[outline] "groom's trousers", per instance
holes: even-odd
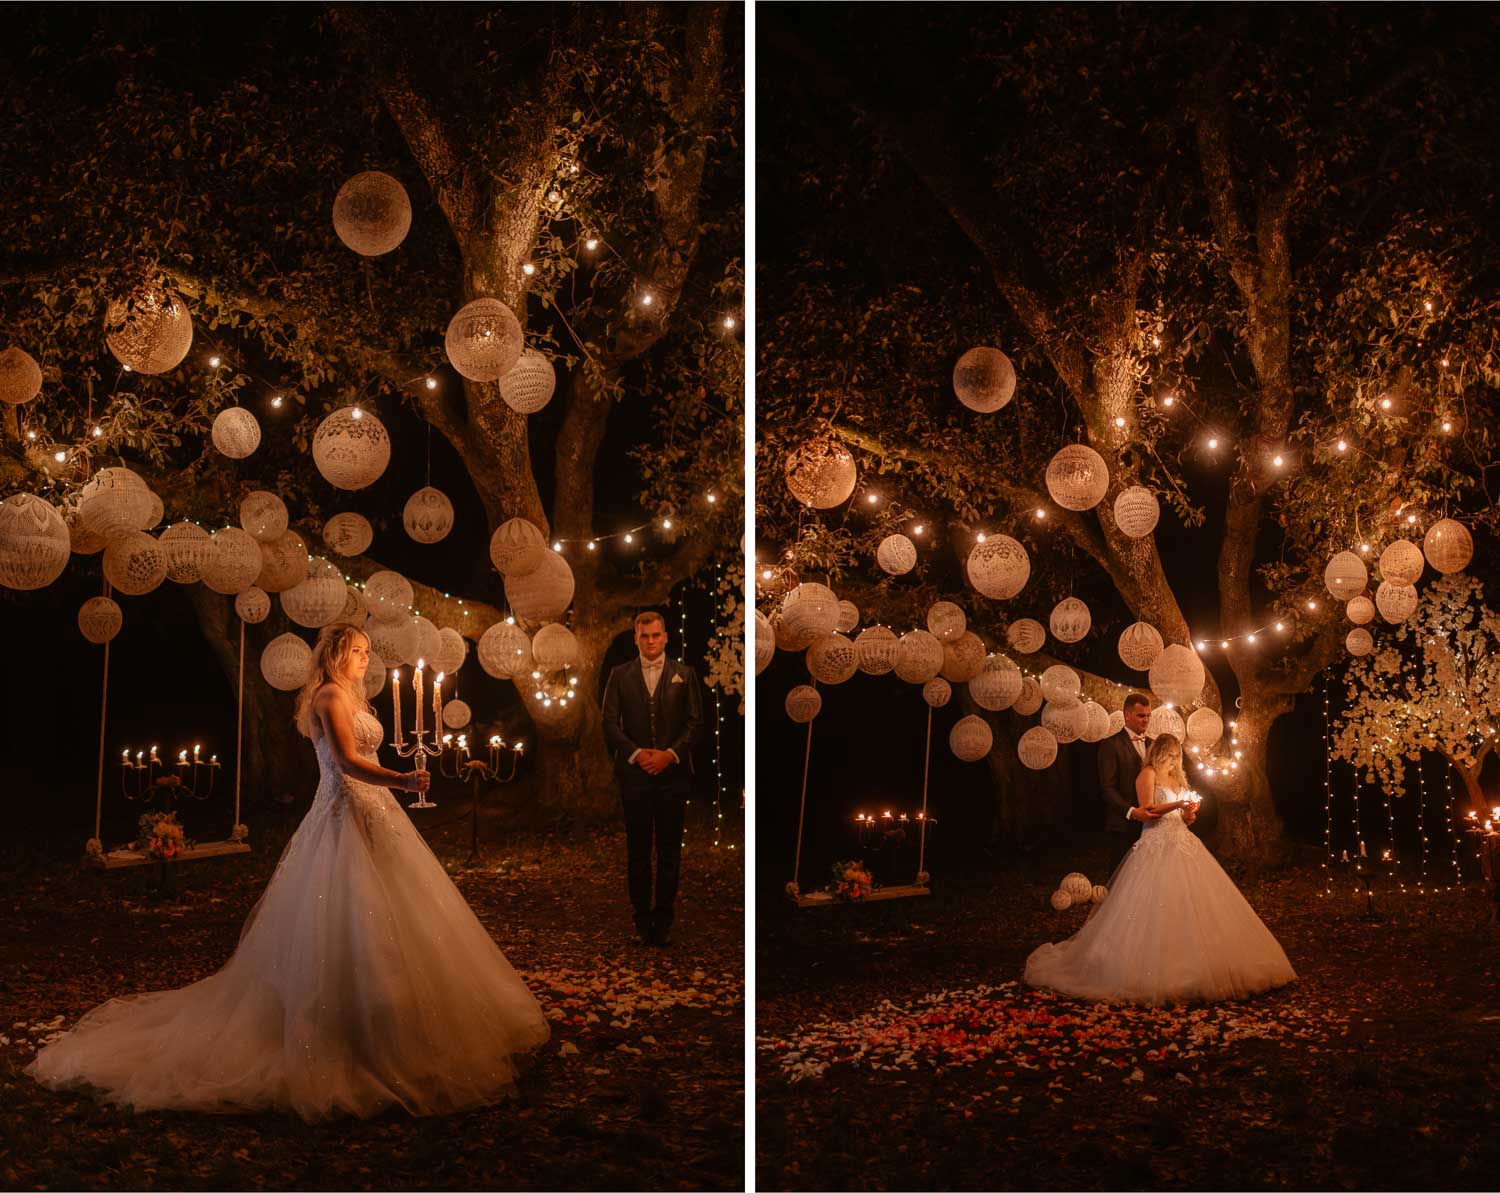
[[[669,928],[674,919],[674,904],[680,881],[680,860],[688,787],[681,782],[621,791],[627,840],[627,882],[635,920],[639,927]],[[653,844],[656,857],[654,892],[652,878]]]

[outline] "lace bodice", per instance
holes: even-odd
[[[313,807],[331,805],[334,816],[340,816],[345,805],[353,805],[361,814],[361,820],[367,832],[383,824],[391,814],[400,812],[399,806],[386,788],[361,781],[344,773],[334,759],[331,743],[326,734],[318,742],[316,748],[320,771],[320,780]],[[360,756],[371,762],[378,762],[378,748],[383,737],[383,728],[380,721],[368,712],[359,709],[354,718],[355,745]]]

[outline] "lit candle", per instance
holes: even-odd
[[[419,737],[423,731],[423,696],[424,692],[423,671],[425,664],[425,660],[419,659],[414,675],[415,719],[414,731]]]
[[[187,767],[187,752],[185,749],[179,752],[179,756],[178,765],[181,767]]]
[[[1359,847],[1359,857],[1367,857],[1366,844],[1361,840]]]
[[[395,744],[399,747],[403,745],[402,724],[399,677],[399,669],[393,669],[391,674],[395,733]]]
[[[127,746],[122,752],[122,765],[126,767],[130,766],[129,759],[129,751]]]
[[[434,680],[433,693],[434,732],[440,731],[442,725],[442,711],[441,688],[445,673],[440,672]],[[460,744],[465,740],[460,736]]]

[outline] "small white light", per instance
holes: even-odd
[[[283,403],[282,396],[278,395],[271,400],[271,406],[275,409],[279,409]]]
[[[1346,452],[1348,447],[1346,440],[1340,438],[1336,445],[1336,450],[1341,453]]]
[[[103,433],[101,428],[95,425],[92,429],[92,435],[95,439],[101,437]]]
[[[662,525],[663,529],[667,530],[671,530],[673,525],[671,519],[669,518],[663,520]]]
[[[65,462],[66,458],[66,453],[63,451],[59,451],[55,453],[54,458],[56,462],[61,463]]]
[[[133,372],[133,367],[126,363],[123,367],[123,371],[128,373]]]
[[[531,263],[527,262],[522,265],[522,272],[527,276],[532,276],[535,272],[535,266]]]
[[[772,579],[774,574],[771,569],[764,569],[762,572],[762,578],[768,581]]]
[[[531,675],[533,680],[539,680],[541,677],[541,671],[534,670]]]
[[[624,536],[624,541],[628,544],[633,543],[633,534],[627,532]]]
[[[1283,622],[1279,621],[1275,623],[1275,629],[1279,632],[1284,632],[1285,627]]]
[[[1440,367],[1446,369],[1449,365],[1449,359],[1445,357],[1440,360]]]
[[[1207,646],[1207,642],[1201,640],[1197,643],[1197,647],[1200,652],[1206,650]]]
[[[924,525],[919,524],[914,527],[913,532],[914,536],[921,536],[924,531]]]
[[[1278,454],[1273,459],[1273,466],[1280,469],[1283,465],[1284,461],[1282,456]]]
[[[1229,640],[1224,640],[1220,642],[1220,648],[1227,650],[1229,646]]]
[[[352,413],[352,419],[358,420],[362,418],[362,410],[356,406]]]
[[[986,536],[982,531],[976,535],[977,542],[982,543],[986,541]]]
[[[654,296],[649,293],[643,293],[640,299],[641,306],[650,306],[654,301]]]
[[[560,553],[562,550],[562,545],[560,541],[558,542],[554,542],[553,547],[554,552]]]
[[[592,551],[596,550],[596,543],[594,540],[590,540],[587,544],[587,550]]]
[[[734,317],[730,316],[726,316],[723,321],[723,326],[727,329],[733,329],[736,325],[736,321]]]
[[[516,625],[514,616],[508,616],[506,619],[506,623],[509,625]]]
[[[1424,301],[1423,305],[1424,311],[1431,312],[1433,308],[1433,304],[1429,301]]]
[[[1114,425],[1118,428],[1122,428],[1126,425],[1126,421],[1124,417],[1117,416],[1114,420]]]
[[[1216,449],[1218,445],[1218,441],[1216,437],[1212,437],[1208,440],[1207,445],[1210,450]]]
[[[589,238],[585,243],[585,247],[588,251],[592,251],[596,249],[598,245],[598,240],[594,238]]]
[[[578,682],[577,677],[570,677],[569,682],[570,686],[577,686]]]
[[[1359,549],[1362,554],[1368,554],[1370,550],[1370,547],[1368,543],[1361,543]]]
[[[1408,524],[1415,524],[1417,521],[1417,515],[1411,515],[1407,517]]]
[[[1390,398],[1382,398],[1380,405],[1381,409],[1385,410],[1389,410],[1392,404]]]
[[[34,441],[37,437],[37,432],[33,430],[27,430],[27,438]]]
[[[559,203],[562,197],[559,191],[554,190],[549,193],[548,198],[551,203]]]
[[[220,357],[216,356],[209,357],[208,363],[210,368],[216,369],[220,367],[221,361]]]
[[[866,498],[867,503],[872,505],[878,502],[878,495],[874,493],[869,493]]]
[[[716,504],[717,498],[715,493],[710,492],[707,496],[707,502],[710,504]]]
[[[1451,432],[1452,426],[1451,421],[1445,420],[1442,424],[1442,429],[1445,434]]]
[[[1045,509],[1039,508],[1035,511],[1035,517],[1038,521],[1045,520],[1046,514]]]
[[[428,390],[434,390],[437,388],[438,384],[437,380],[432,377],[427,377],[425,380],[425,385]]]
[[[1318,607],[1316,600],[1309,600],[1307,603],[1307,608],[1312,611],[1316,611]]]
[[[1152,336],[1152,343],[1154,348],[1159,348],[1161,345],[1160,337],[1156,336]]]
[[[1175,397],[1171,394],[1166,394],[1162,400],[1162,405],[1166,408],[1171,408],[1175,402]]]

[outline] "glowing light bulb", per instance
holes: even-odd
[[[1038,521],[1045,520],[1046,514],[1045,509],[1039,508],[1035,511],[1035,517]]]
[[[629,544],[633,543],[633,534],[629,533],[624,534],[624,541]]]
[[[362,410],[356,406],[352,413],[352,419],[358,420],[363,417]]]
[[[1247,641],[1252,642],[1252,643],[1256,641],[1256,633],[1252,632],[1247,637]]]
[[[129,373],[134,371],[132,366],[126,363],[123,367],[123,372]]]
[[[101,428],[97,426],[94,426],[91,433],[94,438],[98,438],[102,436],[103,433]]]
[[[532,276],[535,272],[535,267],[532,263],[528,262],[522,265],[522,271],[525,276]]]
[[[762,573],[762,578],[768,581],[772,579],[774,574],[771,569],[764,569]]]
[[[506,619],[506,623],[509,625],[516,625],[514,616],[508,616]]]
[[[1337,441],[1336,450],[1341,453],[1347,452],[1347,441],[1341,438]]]
[[[585,243],[585,247],[588,251],[592,251],[596,249],[598,245],[598,240],[594,238],[589,238]]]
[[[982,543],[986,541],[986,536],[982,531],[976,535],[977,542]]]
[[[1318,607],[1316,600],[1309,600],[1307,603],[1307,608],[1312,611],[1316,611]]]
[[[1279,621],[1275,623],[1275,629],[1279,632],[1284,632],[1285,626],[1283,622]]]
[[[1451,432],[1452,426],[1451,422],[1445,419],[1442,424],[1442,429],[1445,434]]]
[[[221,358],[217,356],[213,356],[209,358],[208,364],[211,369],[217,369],[221,363]]]
[[[28,440],[36,440],[37,436],[37,432],[33,430],[27,430],[27,436]]]
[[[707,494],[706,500],[710,504],[716,504],[717,500],[716,494],[712,492]]]
[[[1171,394],[1168,394],[1163,397],[1162,402],[1163,407],[1168,409],[1172,408],[1175,403],[1175,396]]]
[[[914,536],[921,536],[924,531],[923,525],[919,524],[914,527],[913,532]]]
[[[1368,554],[1370,550],[1370,547],[1368,543],[1361,543],[1359,549],[1362,554]]]
[[[1392,404],[1390,399],[1388,398],[1382,398],[1380,404],[1381,409],[1385,410],[1389,410]]]
[[[1284,463],[1283,457],[1279,454],[1274,457],[1272,462],[1274,467],[1281,468]]]
[[[1207,441],[1207,445],[1210,450],[1215,450],[1218,445],[1218,440],[1216,437],[1212,437]]]
[[[726,316],[723,321],[723,326],[727,329],[733,329],[736,325],[736,320],[731,316]]]
[[[879,501],[878,495],[874,493],[871,493],[866,496],[866,500],[868,504],[875,504]]]
[[[541,672],[537,670],[534,670],[531,676],[533,680],[539,680],[541,677]]]
[[[1446,356],[1440,360],[1440,367],[1446,369],[1449,365],[1449,360]]]
[[[592,551],[596,550],[596,543],[594,540],[590,540],[587,544],[587,550]]]
[[[54,454],[54,458],[56,462],[61,463],[65,462],[66,458],[66,453],[62,451],[59,451]]]
[[[663,520],[662,525],[663,529],[668,530],[672,529],[673,521],[669,518]]]
[[[1417,520],[1417,515],[1409,515],[1407,519],[1408,524],[1415,524]]]
[[[432,377],[427,377],[425,380],[425,385],[428,390],[434,390],[437,388],[438,384],[437,380]]]
[[[273,397],[270,403],[273,409],[277,409],[281,408],[283,401],[282,396],[278,395]]]
[[[1424,311],[1429,312],[1433,311],[1433,304],[1429,301],[1424,301],[1423,306]]]
[[[1153,335],[1152,339],[1152,343],[1154,348],[1159,348],[1161,344],[1160,337]]]
[[[649,306],[653,304],[654,300],[654,296],[648,292],[641,295],[639,302],[644,306]]]
[[[1197,648],[1200,652],[1206,650],[1207,646],[1206,641],[1200,640],[1197,644]]]
[[[558,542],[554,542],[553,547],[554,552],[560,553],[562,550],[562,545],[560,541]]]
[[[1226,650],[1228,649],[1229,645],[1229,640],[1224,640],[1220,642],[1220,648]]]
[[[1114,420],[1114,425],[1118,428],[1122,428],[1126,425],[1126,421],[1124,417],[1117,416]]]

